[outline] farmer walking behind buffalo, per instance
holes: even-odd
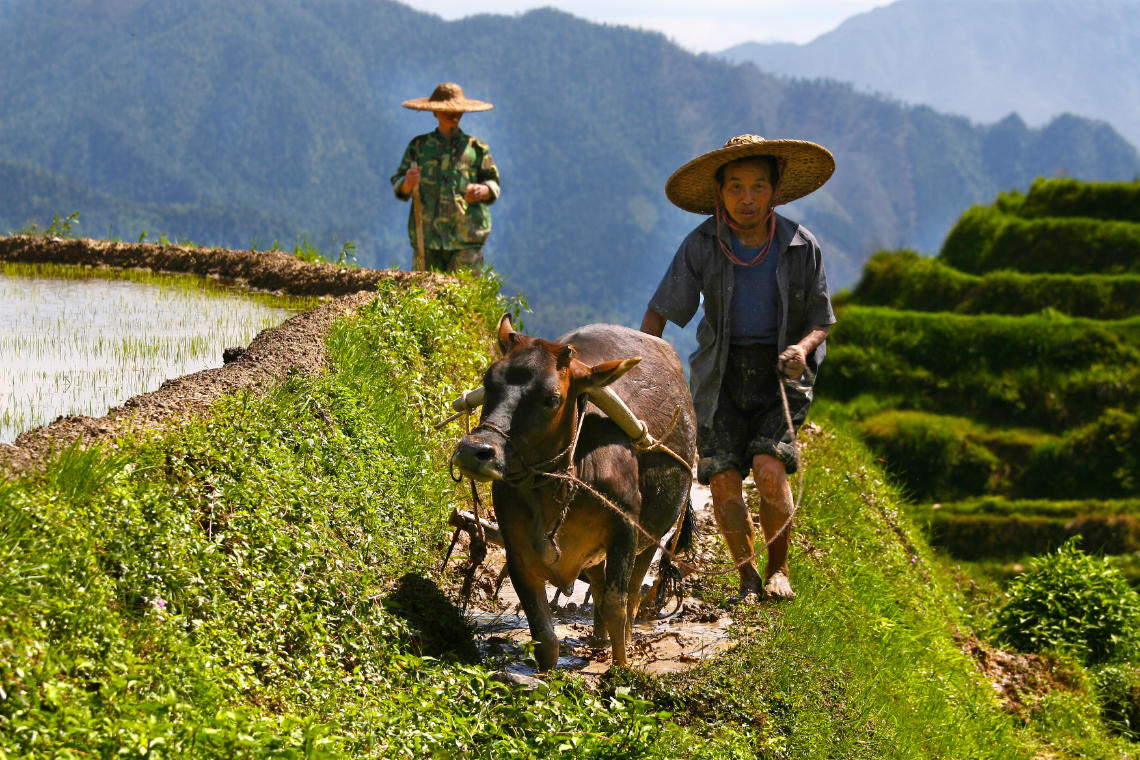
[[[478,269],[483,263],[482,249],[492,227],[489,207],[500,195],[499,174],[487,144],[463,132],[458,125],[464,113],[491,110],[492,103],[466,98],[459,84],[446,82],[438,85],[430,97],[404,101],[403,106],[412,110],[431,111],[438,122],[437,130],[414,137],[407,147],[396,173],[391,179],[396,197],[404,202],[418,194],[409,215],[409,236],[415,256],[425,258],[419,265],[435,271],[453,272],[461,268]]]
[[[698,348],[691,357],[690,383],[698,422],[698,481],[710,486],[715,517],[740,574],[739,601],[762,594],[775,599],[794,599],[788,566],[792,496],[787,476],[799,467],[793,439],[785,418],[779,386],[783,375],[793,424],[797,430],[807,416],[830,325],[836,322],[829,295],[820,247],[808,229],[774,212],[774,206],[800,198],[821,187],[834,171],[834,158],[824,147],[801,140],[767,140],[755,135],[742,135],[680,167],[668,180],[665,191],[670,201],[686,211],[711,215],[685,238],[649,304],[640,329],[660,337],[668,319],[684,328],[695,313],[703,295],[704,315],[697,332]],[[743,498],[743,476],[751,469],[760,498],[760,522],[769,547],[763,580],[750,556],[755,553],[753,524]]]

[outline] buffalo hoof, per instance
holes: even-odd
[[[603,629],[594,628],[591,634],[586,637],[586,641],[589,646],[596,648],[601,648],[609,645],[610,640],[607,632]]]
[[[764,587],[764,593],[767,598],[777,600],[790,600],[796,598],[796,594],[792,589],[788,576],[781,572],[777,572],[770,577]]]

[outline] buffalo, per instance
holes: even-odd
[[[583,572],[594,600],[594,637],[611,644],[614,664],[627,665],[626,650],[641,599],[641,586],[662,536],[692,513],[688,503],[696,441],[695,415],[680,361],[672,347],[661,339],[621,326],[598,324],[577,328],[553,342],[516,333],[508,315],[503,315],[496,335],[503,356],[489,367],[483,378],[483,406],[479,424],[459,442],[451,461],[460,472],[479,481],[491,481],[493,506],[503,539],[509,576],[522,604],[535,643],[538,666],[545,671],[556,666],[559,651],[544,583],[566,591]],[[590,400],[608,385],[665,447],[644,449]]]

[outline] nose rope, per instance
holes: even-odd
[[[527,481],[532,481],[537,477],[547,473],[556,468],[562,459],[569,457],[566,468],[573,470],[573,454],[580,434],[583,417],[580,413],[582,404],[580,399],[577,408],[577,419],[574,429],[574,434],[569,445],[554,457],[532,464],[528,464],[514,445],[510,433],[493,423],[481,421],[471,432],[487,429],[503,438],[505,445],[511,449],[514,454],[514,458],[522,468],[521,472],[513,475],[504,475],[504,480],[513,485],[519,485]]]
[[[484,428],[502,437],[505,445],[513,450],[515,460],[519,462],[523,471],[514,475],[504,475],[503,480],[515,487],[536,487],[539,478],[554,476],[561,460],[566,459],[565,472],[570,478],[562,480],[562,491],[556,500],[560,505],[559,513],[551,527],[544,536],[554,550],[556,557],[560,557],[560,551],[556,541],[556,534],[565,520],[581,481],[575,476],[574,456],[584,422],[585,395],[581,395],[575,402],[575,419],[572,424],[573,434],[567,447],[554,457],[532,464],[527,463],[514,445],[508,432],[491,422],[480,422],[472,432]],[[473,493],[477,493],[472,479]]]

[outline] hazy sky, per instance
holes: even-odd
[[[579,17],[593,21],[639,27],[662,32],[682,46],[694,52],[715,52],[745,41],[779,41],[806,42],[834,28],[847,17],[887,4],[892,0],[489,0],[401,0],[412,7],[439,15],[450,20],[477,13],[513,14],[540,7],[555,7]]]

